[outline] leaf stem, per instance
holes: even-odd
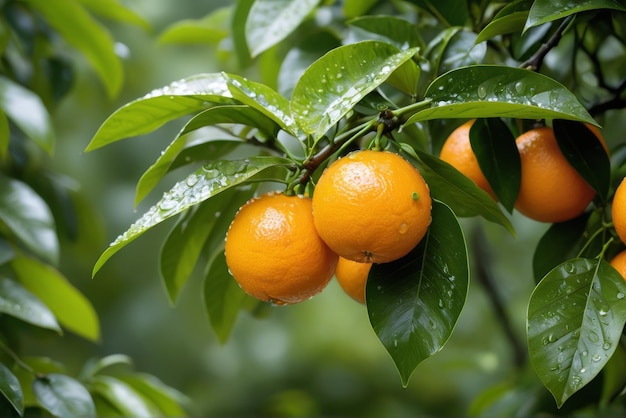
[[[0,349],[4,350],[13,360],[18,366],[35,376],[41,375],[38,373],[31,367],[19,358],[19,357],[12,349],[8,347],[4,341],[0,339]]]
[[[407,120],[414,114],[431,103],[432,99],[427,98],[423,100],[400,108],[393,111],[393,114],[397,117],[401,124]]]

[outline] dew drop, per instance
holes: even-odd
[[[586,357],[588,355],[588,351],[585,350],[581,352],[582,356]]]
[[[192,187],[199,182],[199,178],[197,175],[193,174],[186,178],[186,183],[188,187]]]
[[[591,357],[592,361],[597,362],[601,360],[601,355],[598,353],[596,353]]]
[[[439,308],[443,309],[444,308],[444,304],[442,299],[439,299],[438,304]]]
[[[178,202],[172,199],[166,199],[158,203],[158,206],[160,210],[165,211],[169,211],[175,208],[178,204]]]
[[[599,340],[599,335],[592,331],[591,330],[588,336],[589,341],[593,343],[597,343]]]
[[[572,263],[566,263],[564,267],[565,271],[569,274],[575,274],[577,270],[576,266]]]
[[[624,293],[620,292],[618,294],[617,292],[616,298],[619,299],[623,299],[625,297]]]
[[[580,373],[585,373],[586,371],[586,367],[585,369],[584,367],[580,369]]]
[[[487,93],[486,88],[482,85],[480,85],[477,92],[480,99],[484,99],[487,95]]]
[[[605,342],[602,347],[605,350],[609,350],[611,347],[611,343],[609,342]]]
[[[521,81],[517,81],[514,86],[517,93],[521,94],[524,92],[525,88],[524,83]]]
[[[406,233],[408,229],[408,225],[406,223],[402,223],[398,231],[400,234],[404,234]]]
[[[396,347],[398,346],[398,340],[396,339],[394,339],[393,343],[395,348]]]

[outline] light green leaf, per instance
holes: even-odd
[[[0,108],[3,112],[5,117],[0,117],[0,143],[3,149],[2,154],[5,154],[9,141],[9,130],[6,118],[7,116],[17,126],[31,139],[50,154],[54,151],[55,139],[51,119],[45,106],[41,100],[36,94],[7,78],[0,76]]]
[[[133,417],[155,417],[161,415],[154,405],[142,396],[132,387],[127,383],[117,378],[109,376],[99,375],[93,377],[89,382],[89,389],[94,395],[98,395],[107,400],[113,407],[119,411],[122,416]]]
[[[527,20],[530,8],[534,0],[516,0],[505,5],[481,31],[478,36],[475,42],[477,43],[489,40],[496,36],[509,33],[521,33]]]
[[[373,265],[366,286],[366,301],[369,317],[372,327],[395,363],[401,376],[403,385],[407,386],[410,377],[417,365],[442,349],[451,335],[465,303],[469,285],[469,269],[467,251],[462,230],[454,213],[445,205],[437,201],[433,201],[432,212],[432,222],[424,239],[406,256],[394,262]]]
[[[300,128],[315,139],[319,139],[363,98],[381,84],[399,67],[414,56],[418,52],[416,48],[400,51],[391,44],[375,41],[364,41],[339,47],[331,51],[313,63],[304,73],[294,89],[291,101],[291,110]]]
[[[220,103],[234,103],[223,76],[217,72],[213,74],[200,74],[174,82],[160,89],[156,89],[144,96],[123,106],[114,112],[100,127],[85,150],[90,151],[122,139],[148,133],[160,127],[167,122],[188,114],[194,113]]]
[[[9,122],[7,117],[1,107],[0,109],[0,158],[3,159],[6,157],[8,150],[10,139],[10,133]],[[0,81],[1,84],[1,78]]]
[[[36,255],[49,262],[54,264],[58,262],[59,254],[59,245],[53,216],[45,201],[33,190],[26,184],[0,174],[0,221],[6,225],[12,234],[28,249]]]
[[[197,43],[216,43],[229,35],[229,25],[232,11],[232,7],[225,7],[216,10],[204,17],[199,19],[188,19],[177,21],[165,30],[159,37],[158,42],[162,44],[171,44],[176,43],[180,44]]]
[[[146,30],[150,30],[150,23],[140,15],[122,5],[116,0],[79,0],[82,5],[93,13],[105,18],[107,18],[115,21],[129,23],[140,27]]]
[[[344,14],[346,18],[351,18],[360,16],[365,15],[367,11],[373,7],[377,2],[377,0],[344,0],[342,8]]]
[[[20,383],[18,379],[4,364],[0,363],[0,392],[11,405],[18,414],[22,416],[24,412],[24,397]]]
[[[11,266],[18,278],[25,287],[48,306],[62,326],[75,333],[92,341],[98,341],[100,337],[100,328],[97,314],[88,299],[77,289],[57,270],[35,259],[22,256],[18,256],[11,262]]]
[[[591,10],[604,9],[626,11],[626,6],[618,0],[578,0],[574,2],[561,0],[535,0],[530,10],[524,31],[532,27],[564,18],[571,15],[582,12]]]
[[[191,402],[186,396],[177,390],[167,385],[155,376],[142,373],[132,373],[134,374],[125,375],[119,378],[124,382],[129,385],[146,399],[150,401],[159,411],[159,416],[178,417],[187,416],[182,406]]]
[[[540,282],[532,293],[528,307],[527,320],[528,345],[531,362],[538,376],[554,397],[558,407],[592,380],[602,369],[611,357],[619,343],[626,320],[626,283],[619,273],[604,260],[581,258],[575,258],[567,261],[554,268]]]
[[[250,9],[247,18],[245,26],[246,40],[252,56],[254,57],[281,41],[294,31],[306,18],[317,5],[320,0],[255,0]]]
[[[245,160],[208,162],[185,179],[177,183],[170,191],[165,193],[161,200],[151,208],[125,232],[116,239],[104,252],[97,261],[93,270],[93,276],[111,256],[154,226],[178,214],[192,206],[198,204],[223,191],[246,182],[256,175],[270,168],[277,167],[287,167],[293,164],[291,160],[279,157],[257,156]]]
[[[44,303],[18,283],[12,280],[0,278],[0,312],[4,314],[9,315],[39,327],[50,329],[60,333],[62,332],[53,313]]]
[[[117,366],[132,366],[133,362],[129,356],[122,354],[112,354],[102,358],[90,359],[84,365],[80,376],[81,380],[87,380],[96,375],[102,373],[105,369]]]
[[[59,417],[91,417],[96,415],[95,407],[92,399],[86,388],[80,383],[74,379],[68,376],[60,374],[49,374],[42,377],[36,378],[33,383],[33,391],[38,402],[42,406],[53,415]]]
[[[424,120],[454,118],[476,118],[501,117],[527,119],[565,119],[597,124],[573,93],[555,80],[541,74],[527,70],[505,66],[485,65],[476,65],[453,70],[435,79],[428,88],[425,95],[427,99],[431,99],[430,106],[413,114],[405,123],[408,124]]]
[[[114,41],[108,32],[95,20],[90,15],[77,0],[65,0],[61,2],[54,2],[47,0],[26,0],[40,13],[48,24],[61,35],[66,42],[80,51],[88,60],[103,82],[110,97],[116,96],[123,84],[123,71],[121,62],[115,51]]]

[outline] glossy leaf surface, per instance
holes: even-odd
[[[529,28],[553,21],[578,13],[590,10],[603,9],[609,9],[622,11],[626,11],[626,6],[618,0],[578,0],[574,1],[564,0],[535,0],[530,10],[527,22],[526,21],[525,30]]]
[[[440,350],[445,345],[453,330],[466,300],[469,278],[469,270],[466,245],[462,230],[453,212],[444,204],[434,200],[432,210],[432,221],[427,234],[417,247],[406,256],[391,263],[373,265],[366,287],[366,301],[371,325],[398,368],[404,386],[406,386],[411,375],[417,365]]]
[[[172,43],[180,43],[184,44],[191,43],[208,43],[217,42],[228,36],[229,32],[228,24],[230,23],[231,8],[226,7],[218,9],[206,16],[199,19],[188,19],[177,21],[165,30],[159,37],[159,43],[167,44]]]
[[[291,101],[291,109],[298,124],[303,131],[315,139],[320,138],[362,99],[381,84],[399,67],[418,51],[414,48],[402,51],[390,44],[376,41],[365,41],[339,47],[329,52],[311,65],[302,76],[294,89]]]
[[[145,417],[160,416],[160,412],[150,401],[146,399],[129,384],[115,377],[109,376],[99,375],[92,378],[89,383],[89,387],[91,392],[103,398],[118,411],[121,416]]]
[[[79,0],[80,3],[93,13],[98,15],[115,21],[128,23],[136,25],[146,30],[150,30],[150,25],[148,21],[141,16],[130,9],[124,6],[119,2],[115,0]]]
[[[52,311],[40,300],[30,292],[15,281],[4,278],[0,278],[0,313],[11,316],[19,319],[36,326],[53,330],[61,333],[61,329]]]
[[[81,417],[96,416],[96,410],[92,399],[86,388],[76,380],[66,375],[52,373],[34,380],[33,385],[33,391],[38,402],[53,415],[61,417]]]
[[[20,383],[18,379],[4,364],[0,363],[0,392],[18,414],[22,417],[24,410],[24,397]]]
[[[567,261],[554,268],[545,276],[532,293],[528,308],[527,321],[528,343],[530,358],[536,373],[554,397],[559,407],[569,398],[592,380],[600,371],[611,357],[619,343],[626,319],[626,282],[605,260],[577,258]]]
[[[111,256],[151,228],[160,223],[178,214],[192,206],[198,204],[223,191],[246,182],[256,175],[270,168],[277,167],[287,167],[292,164],[291,160],[279,157],[256,156],[245,160],[229,161],[217,161],[207,163],[183,180],[179,182],[168,192],[125,232],[116,239],[104,252],[97,261],[93,271],[94,275]]]
[[[527,20],[530,8],[534,0],[516,0],[509,3],[500,10],[494,17],[481,31],[477,36],[476,43],[488,40],[499,35],[518,32],[522,31]]]
[[[490,65],[477,65],[453,70],[435,79],[428,88],[425,95],[427,99],[431,99],[430,107],[419,111],[410,117],[405,123],[442,118],[477,118],[498,117],[528,119],[565,119],[597,124],[578,100],[575,95],[558,82],[544,75],[518,68]]]
[[[149,401],[159,410],[159,414],[163,416],[174,417],[179,417],[186,416],[186,411],[182,408],[181,403],[189,401],[182,393],[165,384],[155,376],[143,373],[132,373],[134,374],[122,376],[121,380],[132,387],[136,391]]]

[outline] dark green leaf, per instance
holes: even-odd
[[[100,337],[100,328],[98,318],[94,308],[86,297],[77,289],[57,270],[35,259],[21,256],[12,260],[11,265],[22,284],[49,307],[63,327],[83,337],[93,341],[98,341]]]
[[[487,220],[502,225],[514,235],[514,229],[510,221],[497,204],[486,192],[481,189],[470,179],[461,173],[452,166],[429,153],[417,151],[420,164],[420,171],[429,185],[432,197],[450,206],[459,217],[466,217],[481,216]]]
[[[185,410],[180,406],[189,402],[187,397],[175,389],[165,384],[159,379],[152,375],[141,373],[134,373],[134,374],[122,376],[120,379],[129,385],[146,399],[150,401],[159,411],[159,416],[178,417],[186,416]]]
[[[52,414],[59,417],[90,417],[96,415],[95,407],[92,399],[86,388],[80,383],[74,379],[68,376],[60,374],[49,374],[45,376],[35,379],[33,383],[33,391],[38,402],[42,406]]]
[[[411,0],[411,2],[416,4],[433,14],[435,18],[447,26],[465,26],[469,17],[469,13],[466,0]]]
[[[25,183],[0,174],[0,221],[5,224],[14,236],[27,248],[39,257],[53,264],[58,262],[59,254],[59,245],[54,220],[51,212],[45,201]]]
[[[162,415],[155,405],[139,393],[129,384],[115,377],[101,375],[97,375],[89,381],[89,388],[92,393],[106,399],[122,416],[131,417],[149,417]]]
[[[389,43],[402,50],[408,48],[417,47],[424,48],[424,43],[415,25],[408,21],[395,16],[377,15],[373,16],[360,16],[347,22],[349,26],[356,28],[367,33],[367,38],[373,40],[377,40]]]
[[[527,325],[529,352],[531,361],[538,376],[554,397],[559,408],[564,402],[588,383],[601,371],[616,349],[626,322],[626,283],[619,273],[603,260],[596,259],[576,258],[567,261],[554,268],[540,282],[532,293],[528,308]]]
[[[141,16],[130,9],[125,7],[116,0],[79,0],[85,7],[95,14],[115,21],[128,23],[136,25],[146,30],[150,30],[150,23]]]
[[[204,17],[199,19],[191,19],[179,20],[167,28],[159,37],[159,43],[165,44],[172,43],[186,44],[189,43],[216,43],[229,35],[229,27],[232,9],[227,7],[216,10]]]
[[[49,153],[53,153],[55,141],[54,132],[49,114],[44,104],[36,94],[7,78],[0,76],[0,109],[3,113],[0,123],[0,140],[3,151],[2,154],[5,154],[9,141],[9,130],[6,118],[8,117],[17,126],[31,139]]]
[[[110,97],[116,96],[122,86],[123,78],[123,71],[121,62],[115,51],[114,41],[108,32],[95,20],[89,14],[77,0],[68,0],[61,2],[52,2],[48,0],[26,0],[44,17],[45,21],[61,35],[67,43],[79,50],[87,59],[98,74]]]
[[[489,40],[499,35],[511,33],[521,33],[527,20],[530,8],[534,0],[516,0],[509,3],[500,10],[489,23],[481,31],[478,35],[476,42],[477,43]]]
[[[416,48],[401,51],[392,45],[376,41],[364,41],[339,47],[331,51],[313,63],[303,74],[294,90],[291,101],[291,109],[298,125],[307,134],[318,140],[366,95],[381,84],[399,67],[417,52]]]
[[[231,20],[232,28],[232,38],[233,44],[240,68],[246,68],[251,62],[250,52],[246,40],[246,20],[247,22],[249,12],[255,0],[240,0],[235,3],[233,15]]]
[[[277,135],[279,128],[279,123],[275,121],[276,115],[267,116],[264,111],[257,110],[258,104],[255,102],[253,106],[243,105],[229,105],[219,106],[203,111],[192,118],[185,126],[179,135],[184,135],[206,126],[221,124],[240,124],[256,128],[265,136],[273,137]],[[234,94],[247,101],[250,99],[241,94],[241,90],[237,90]],[[288,103],[280,103],[287,106],[286,110],[288,113]],[[270,95],[277,93],[270,91]],[[249,93],[252,91],[248,90],[245,92]],[[229,80],[230,87],[232,81]]]
[[[441,74],[442,74],[441,63],[445,51],[449,42],[463,28],[457,27],[452,27],[440,31],[429,43],[424,55],[428,58],[431,67],[430,70],[431,78]]]
[[[51,311],[44,303],[18,283],[12,280],[0,278],[0,312],[14,317],[39,327],[50,329],[61,333],[61,330],[54,315]]]
[[[2,237],[0,237],[0,265],[2,265],[6,263],[15,257],[16,254],[14,249],[8,241]]]
[[[24,399],[22,389],[19,381],[17,378],[4,364],[0,363],[0,391],[16,412],[21,416],[24,414]]]
[[[597,124],[573,93],[556,81],[546,76],[527,70],[512,67],[489,65],[478,65],[453,70],[439,77],[431,83],[426,92],[426,98],[431,100],[430,107],[417,112],[406,121],[407,124],[423,120],[454,118],[479,118],[498,117],[528,119],[565,119]]]
[[[378,0],[344,0],[342,8],[344,16],[347,18],[362,16],[376,4]]]
[[[307,17],[317,6],[320,0],[255,0],[249,11],[245,25],[246,41],[251,53],[253,57],[275,45],[292,33]]]
[[[414,250],[405,257],[390,263],[373,265],[366,286],[366,301],[371,325],[398,368],[405,387],[413,371],[418,364],[442,349],[452,333],[467,297],[469,277],[468,259],[464,236],[454,213],[445,205],[433,200],[432,221],[427,234]]]
[[[584,125],[578,122],[563,120],[553,120],[554,133],[561,151],[568,161],[594,190],[598,193],[598,197],[605,203],[610,188],[611,172],[610,161],[606,151],[599,139],[595,136],[593,132]]]
[[[456,31],[447,42],[442,52],[439,69],[439,73],[443,73],[451,70],[457,68],[481,63],[485,56],[487,49],[487,45],[484,41],[480,43],[476,42],[477,36],[476,34],[467,30]]]
[[[100,127],[85,150],[90,151],[122,139],[148,133],[160,127],[167,122],[178,118],[210,107],[215,104],[234,103],[225,80],[222,74],[217,73],[213,74],[200,74],[174,82],[160,89],[156,89],[144,96],[123,106],[114,112]]]
[[[533,269],[534,277],[538,283],[547,273],[563,261],[575,257],[579,247],[585,231],[589,217],[589,213],[586,213],[581,216],[565,222],[552,224],[540,239],[536,246],[533,258]]]
[[[512,214],[521,183],[521,164],[518,149],[513,135],[504,122],[498,118],[478,119],[470,129],[470,141],[472,149],[478,161],[481,170],[501,203]]]
[[[80,376],[82,380],[87,380],[96,375],[101,373],[105,369],[117,366],[130,366],[134,363],[131,358],[122,354],[112,354],[114,355],[109,355],[102,358],[91,359],[85,363]]]
[[[526,21],[525,30],[532,27],[564,18],[571,15],[589,10],[604,9],[609,9],[622,11],[626,11],[626,7],[618,0],[578,0],[574,2],[561,0],[557,1],[551,0],[535,0],[530,10],[527,22]]]
[[[4,159],[7,155],[10,139],[10,131],[8,118],[3,110],[4,107],[0,107],[0,158]],[[1,84],[1,78],[0,81]]]
[[[183,180],[179,182],[169,191],[165,193],[161,200],[151,208],[125,232],[116,239],[104,252],[97,261],[93,270],[93,276],[110,257],[152,227],[182,212],[192,206],[198,204],[223,191],[246,182],[256,175],[268,169],[275,167],[287,167],[293,164],[291,160],[279,157],[257,156],[245,160],[209,162]]]

